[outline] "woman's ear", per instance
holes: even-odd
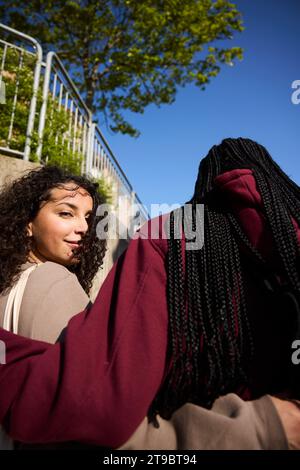
[[[32,232],[32,222],[30,222],[27,226],[27,235],[30,237],[32,237],[33,233]]]

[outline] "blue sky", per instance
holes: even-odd
[[[300,185],[300,158],[299,151],[300,119],[300,105],[292,105],[291,98],[293,92],[291,85],[294,80],[300,80],[299,44],[300,36],[300,2],[296,0],[238,0],[234,2],[243,14],[245,29],[242,33],[235,35],[228,45],[244,47],[244,59],[233,67],[224,66],[218,77],[213,80],[204,92],[193,86],[179,90],[175,103],[159,109],[151,105],[143,115],[130,115],[131,122],[142,132],[138,140],[122,135],[109,135],[104,127],[103,131],[128,178],[144,204],[149,208],[153,203],[183,203],[192,195],[199,162],[213,144],[220,142],[224,137],[248,137],[258,141],[267,147],[273,157],[293,180]]]

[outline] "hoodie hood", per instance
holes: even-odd
[[[220,195],[226,206],[228,206],[239,222],[241,227],[251,243],[261,254],[268,262],[276,262],[276,256],[271,233],[266,220],[262,199],[257,187],[256,181],[252,169],[236,169],[224,173],[215,178],[215,184],[219,197]],[[294,219],[292,221],[296,231],[299,244],[300,246],[300,228]]]

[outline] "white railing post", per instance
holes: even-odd
[[[47,55],[46,62],[43,87],[42,103],[40,111],[39,125],[38,130],[38,145],[36,153],[39,161],[41,160],[43,140],[43,136],[45,125],[47,107],[49,90],[51,71],[53,52],[49,52]]]
[[[93,164],[94,143],[95,133],[95,129],[96,125],[95,124],[91,119],[88,132],[88,139],[86,157],[85,173],[90,176],[92,168]]]
[[[30,153],[31,147],[31,139],[34,126],[35,114],[37,101],[37,97],[39,85],[40,73],[42,61],[42,50],[40,45],[36,41],[36,45],[38,58],[35,68],[34,76],[33,93],[30,105],[30,107],[26,137],[24,153],[24,160],[29,160]]]

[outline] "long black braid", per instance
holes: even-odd
[[[149,411],[150,418],[157,413],[168,419],[176,408],[189,401],[209,408],[219,395],[235,390],[238,385],[247,384],[249,371],[247,367],[254,352],[253,338],[244,290],[243,270],[241,263],[241,247],[246,248],[262,269],[266,263],[262,256],[251,244],[238,222],[223,202],[216,197],[214,181],[217,176],[229,170],[244,168],[252,169],[261,197],[267,223],[271,232],[280,266],[280,273],[289,287],[300,293],[299,246],[291,217],[300,225],[300,189],[277,165],[264,147],[249,139],[224,139],[221,144],[213,147],[201,162],[193,196],[189,202],[193,207],[193,214],[197,204],[204,203],[205,241],[202,249],[185,251],[185,270],[182,258],[182,241],[174,238],[174,212],[170,216],[170,236],[168,242],[167,273],[168,283],[167,291],[169,312],[169,369],[163,384]]]

